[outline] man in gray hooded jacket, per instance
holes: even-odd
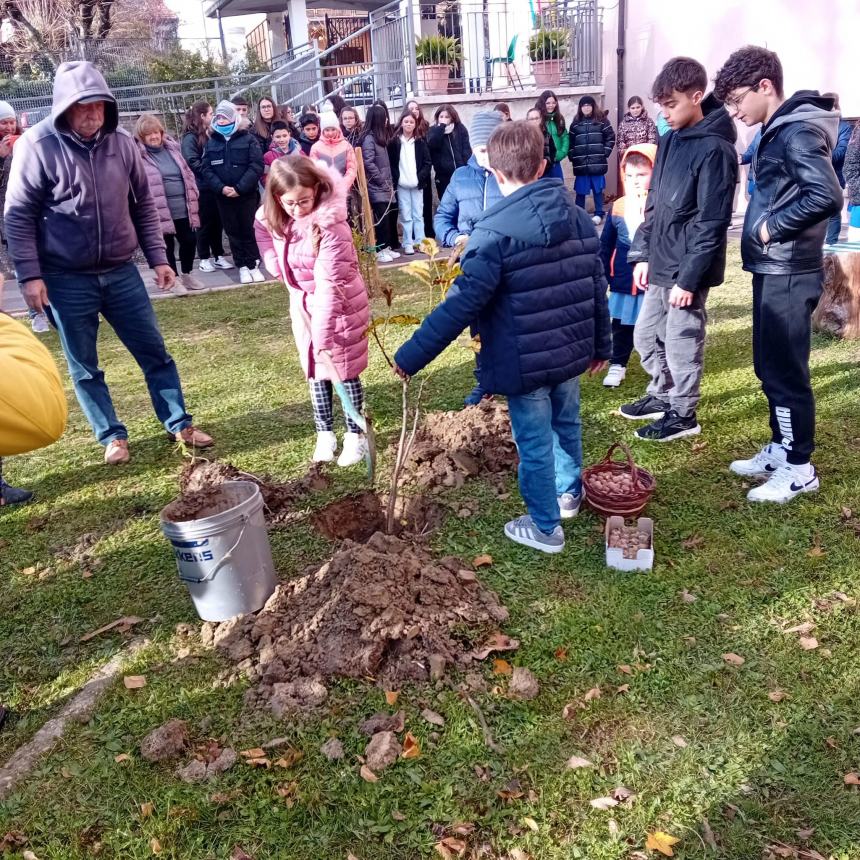
[[[212,438],[194,427],[186,409],[176,366],[164,344],[147,291],[132,258],[139,243],[162,291],[173,287],[174,275],[168,264],[158,213],[132,136],[118,127],[118,106],[101,73],[89,62],[76,61],[62,64],[55,77],[52,114],[28,131],[17,144],[5,202],[5,222],[9,251],[28,305],[37,312],[46,311],[58,331],[79,402],[99,442],[105,447],[105,461],[110,464],[126,463],[129,458],[127,430],[116,415],[96,354],[100,313],[142,368],[155,412],[171,439],[200,449],[213,445]]]

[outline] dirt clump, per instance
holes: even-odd
[[[190,744],[186,721],[178,719],[172,719],[149,733],[142,741],[140,745],[141,754],[144,759],[151,762],[157,762],[180,756]]]
[[[539,685],[537,680],[533,673],[528,668],[522,667],[514,667],[508,689],[509,694],[514,698],[527,701],[535,698],[539,693]]]
[[[397,761],[402,751],[402,747],[393,731],[382,731],[373,735],[365,750],[365,758],[367,766],[374,772],[381,771]]]
[[[485,399],[480,404],[457,411],[428,413],[421,423],[403,473],[405,482],[414,483],[423,488],[461,487],[467,479],[512,471],[519,461],[513,439],[507,406],[502,401]]]
[[[436,666],[442,660],[447,666],[468,665],[472,641],[480,640],[509,616],[496,595],[477,580],[464,581],[457,575],[465,566],[461,560],[451,557],[435,560],[423,546],[377,532],[365,545],[346,540],[327,564],[312,572],[280,584],[261,612],[208,628],[204,637],[227,656],[241,657],[241,670],[258,685],[248,695],[249,703],[269,707],[279,716],[317,706],[325,699],[325,680],[335,677],[374,678],[382,685],[430,679],[431,655]],[[247,648],[239,642],[250,642],[254,652],[246,658]]]

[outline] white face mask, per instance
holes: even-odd
[[[489,159],[488,154],[486,150],[480,151],[473,151],[474,156],[479,166],[486,170],[490,169],[489,168]]]

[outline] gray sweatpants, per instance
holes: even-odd
[[[699,289],[694,295],[693,303],[684,309],[669,306],[670,289],[651,285],[647,291],[634,328],[634,345],[641,358],[642,366],[652,379],[646,392],[665,401],[684,418],[694,414],[700,397],[700,384],[702,375],[707,314],[705,306],[709,289]]]

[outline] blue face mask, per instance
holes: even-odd
[[[233,134],[236,128],[236,123],[234,122],[228,125],[218,125],[215,127],[217,131],[225,137],[228,138]]]

